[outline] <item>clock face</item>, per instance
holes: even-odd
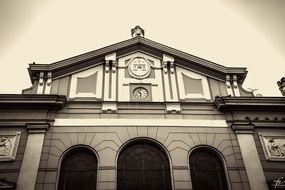
[[[137,99],[144,99],[148,96],[148,92],[145,88],[141,87],[136,87],[138,88],[135,88],[133,92],[133,96]]]

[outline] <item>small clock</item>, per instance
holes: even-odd
[[[134,98],[142,100],[143,99],[147,98],[149,93],[148,93],[147,89],[146,89],[142,87],[138,87],[133,90],[133,94]]]

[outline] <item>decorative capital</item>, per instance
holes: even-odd
[[[27,123],[26,125],[28,132],[28,133],[32,133],[36,134],[45,133],[48,129],[50,126],[50,124],[48,123]]]
[[[163,59],[162,64],[163,64],[162,66],[165,74],[169,73],[168,72],[168,67],[169,69],[171,74],[174,74],[174,57],[164,54],[163,55]]]
[[[52,72],[48,72],[47,75],[47,86],[50,86],[52,81]]]
[[[283,96],[285,96],[285,77],[283,77],[280,79],[281,80],[277,82],[277,83],[279,87],[279,89]]]
[[[137,25],[135,28],[131,29],[131,33],[132,37],[138,37],[139,36],[144,37],[145,32],[144,31],[141,27]]]
[[[233,123],[231,125],[232,130],[233,130],[238,134],[252,134],[254,129],[254,125],[250,123],[252,122],[249,121],[241,121]]]
[[[108,73],[110,69],[111,69],[114,74],[116,71],[116,53],[112,53],[105,56],[105,72]]]

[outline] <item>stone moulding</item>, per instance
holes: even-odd
[[[19,144],[21,132],[0,132],[0,161],[10,161],[15,160],[17,152],[17,151]]]
[[[181,64],[187,67],[193,67],[198,70],[198,72],[204,73],[204,68],[209,68],[210,73],[209,75],[223,81],[225,80],[225,74],[233,74],[237,75],[239,83],[243,83],[244,80],[247,74],[246,68],[240,67],[225,67],[221,65],[215,63],[181,51],[156,42],[140,36],[135,37],[94,51],[89,52],[73,57],[63,60],[59,61],[49,64],[29,64],[29,69],[30,78],[33,83],[39,79],[39,72],[52,72],[53,79],[69,74],[71,71],[75,71],[79,69],[85,69],[95,63],[105,62],[105,56],[111,53],[116,52],[117,56],[124,54],[130,50],[140,50],[147,51],[152,54],[159,55],[162,59],[162,54],[166,54],[175,58],[177,64]]]
[[[285,109],[285,97],[225,97],[227,96],[220,97],[216,96],[214,103],[219,110],[222,111],[272,111],[276,112],[278,111],[282,111],[282,113]]]
[[[285,134],[273,134],[259,133],[259,136],[262,146],[266,159],[266,160],[273,161],[285,161]]]

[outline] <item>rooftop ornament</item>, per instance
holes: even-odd
[[[280,90],[283,96],[285,96],[285,77],[282,77],[280,81],[277,82],[278,86],[279,86],[279,90]]]
[[[131,33],[132,37],[138,37],[139,36],[144,37],[145,32],[144,31],[141,27],[137,25],[135,28],[131,29]]]

